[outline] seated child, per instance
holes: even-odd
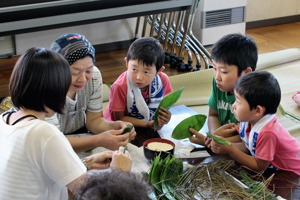
[[[141,175],[142,174],[124,172],[120,170],[114,170],[110,172],[106,171],[105,172],[98,170],[92,170],[88,172],[88,176],[84,183],[81,187],[77,189],[77,193],[74,198],[74,200],[126,200],[151,200],[148,196],[149,188]]]
[[[257,71],[243,75],[236,83],[234,93],[235,91],[236,100],[233,106],[235,116],[240,122],[238,129],[239,134],[243,142],[239,143],[233,143],[230,145],[223,145],[211,140],[210,144],[212,152],[219,154],[228,154],[239,163],[248,167],[256,171],[265,171],[270,165],[276,169],[291,171],[299,175],[300,175],[300,143],[285,130],[280,123],[279,123],[275,114],[281,99],[281,92],[279,84],[276,78],[270,73],[266,71]],[[219,130],[221,131],[222,126]]]
[[[296,92],[295,92],[292,97],[292,98],[297,105],[300,106],[300,91]]]
[[[105,111],[104,116],[106,119],[114,121],[119,120],[130,122],[136,127],[154,128],[154,114],[163,96],[173,91],[167,75],[162,72],[165,68],[163,65],[164,57],[164,51],[159,41],[151,37],[147,37],[138,39],[132,43],[128,51],[127,56],[125,59],[127,71],[121,74],[111,87],[110,94],[109,103]],[[161,108],[158,118],[159,125],[157,129],[161,129],[164,124],[168,123],[171,117],[171,113],[165,108]]]
[[[213,45],[211,52],[211,56],[213,60],[214,77],[212,81],[212,91],[208,103],[209,107],[208,120],[207,122],[210,133],[215,135],[219,134],[227,140],[234,142],[241,141],[238,135],[233,136],[236,132],[235,128],[238,121],[234,115],[232,106],[235,101],[234,90],[234,85],[239,78],[245,74],[250,72],[255,71],[258,57],[257,46],[251,37],[240,34],[228,34],[223,37]],[[190,141],[204,146],[205,141],[204,136],[193,129],[189,129],[195,136],[190,137]],[[227,129],[224,128],[222,132],[216,132],[217,128],[226,124]]]

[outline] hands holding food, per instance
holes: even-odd
[[[123,171],[130,172],[131,168],[132,162],[129,152],[126,150],[123,149],[125,148],[121,146],[119,149],[114,152],[112,157],[112,161],[110,165],[111,168],[114,169],[121,169]]]
[[[125,151],[123,146],[122,145],[119,149],[113,152],[108,152],[110,151],[98,153],[89,156],[83,159],[82,160],[82,161],[86,166],[88,170],[95,169],[106,169],[110,167],[113,169],[120,169],[120,170],[129,172],[131,169],[132,161],[129,153],[126,149]]]

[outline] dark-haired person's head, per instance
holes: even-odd
[[[87,40],[85,36],[77,33],[68,33],[63,35],[62,35],[55,40],[51,45],[50,49],[64,56],[64,58],[68,61],[70,66],[78,60],[85,58],[86,56],[90,56],[92,59],[93,63],[95,63],[95,50],[92,44]]]
[[[280,86],[276,78],[269,72],[260,70],[254,72],[248,73],[242,76],[238,80],[235,85],[235,93],[237,93],[241,96],[245,98],[249,105],[251,110],[255,109],[258,105],[265,107],[265,111],[264,115],[268,114],[272,114],[276,113],[278,107],[281,99],[281,91]]]
[[[68,62],[59,54],[53,51],[42,48],[36,48],[29,48],[18,60],[14,68],[10,79],[9,88],[12,101],[15,107],[21,109],[19,108],[34,110],[40,112],[47,112],[45,106],[58,113],[62,114],[64,109],[66,96],[71,83],[71,74]]]
[[[142,65],[151,66],[154,64],[156,68],[157,73],[163,65],[165,54],[162,46],[158,40],[152,37],[143,37],[134,41],[129,48],[127,55],[127,61],[134,60],[138,60],[138,62],[144,64]]]
[[[70,94],[75,95],[75,93],[82,91],[87,83],[91,80],[94,74],[95,54],[95,50],[91,43],[87,39],[85,36],[77,33],[69,33],[62,35],[55,40],[51,45],[50,49],[62,55],[68,62],[70,66],[72,77],[72,82],[69,91],[69,97],[73,98]]]
[[[229,65],[234,65],[238,67],[238,76],[240,76],[244,70],[251,66],[252,71],[255,71],[258,58],[257,46],[253,39],[249,36],[245,36],[241,34],[235,33],[237,34],[230,34],[226,35],[214,44],[211,50],[211,54],[212,60],[219,63],[223,63]]]
[[[80,188],[78,188],[76,193],[74,197],[75,200],[151,200],[148,196],[149,188],[143,178],[140,174],[132,173],[128,173],[120,170],[116,170],[108,171],[104,172],[100,170],[92,170],[88,172],[89,176],[85,181]]]

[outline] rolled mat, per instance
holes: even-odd
[[[300,59],[300,49],[298,48],[290,48],[292,49],[287,49],[279,51],[278,51],[262,54],[261,53],[258,57],[257,67],[256,70],[266,69],[267,68],[282,64],[294,61]]]

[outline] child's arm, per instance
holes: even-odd
[[[217,110],[215,110],[211,108],[209,108],[208,121],[207,120],[208,128],[211,134],[214,134],[217,129],[221,126]]]
[[[221,126],[221,124],[219,118],[218,111],[215,110],[211,108],[209,108],[208,122],[207,122],[210,133],[214,135],[221,136],[225,138],[233,136],[236,132],[236,124],[232,123]],[[232,142],[236,141],[235,138]],[[222,127],[224,128],[221,128]]]
[[[115,120],[120,120],[130,122],[136,127],[138,127],[149,128],[154,129],[154,120],[148,121],[143,120],[128,116],[125,115],[125,111],[113,111],[114,116]],[[161,108],[159,111],[160,114],[158,116],[158,130],[160,130],[163,126],[163,125],[168,123],[170,120],[171,116],[171,112],[168,110],[162,107]]]
[[[230,138],[234,136],[237,132],[237,128],[238,126],[234,123],[228,123],[230,124],[226,124],[220,127],[216,130],[215,129],[214,135],[221,136],[225,138]]]
[[[267,161],[256,158],[250,155],[247,155],[245,152],[249,151],[248,150],[244,144],[245,143],[233,143],[230,145],[226,145],[220,144],[216,142],[212,139],[211,144],[211,149],[214,153],[219,154],[227,154],[233,158],[235,160],[241,164],[248,167],[253,170],[258,171],[258,172],[266,170],[270,163],[270,161]]]
[[[151,121],[147,121],[143,120],[128,116],[125,115],[125,111],[113,111],[114,116],[115,120],[119,120],[129,122],[133,124],[135,128],[136,127],[151,128],[153,129],[154,125],[154,121],[153,120]]]
[[[242,142],[242,141],[239,134],[238,135],[230,136],[232,137],[222,138],[224,139],[231,142],[232,143],[237,143]]]
[[[205,141],[206,141],[206,137],[208,136],[205,136],[195,130],[196,129],[190,128],[189,131],[194,135],[190,137],[189,138],[190,142],[204,146],[206,146]]]

